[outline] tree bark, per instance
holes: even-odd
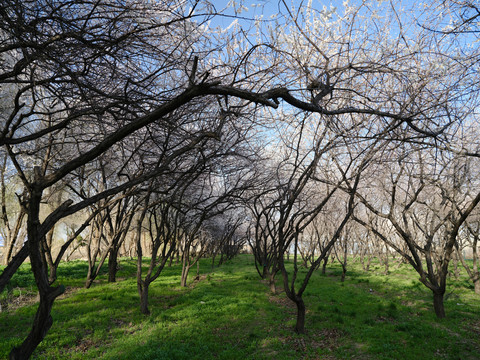
[[[474,280],[474,290],[477,295],[480,295],[480,278],[478,278]]]
[[[46,259],[49,271],[49,284],[53,284],[55,281],[57,276],[56,273],[56,267],[53,260],[52,250],[53,244],[53,239],[55,227],[55,225],[47,234],[45,238],[45,247],[44,252],[45,250],[45,259]]]
[[[28,243],[26,242],[21,249],[12,259],[4,270],[0,276],[0,293],[2,292],[12,277],[20,266],[26,259],[28,256]]]
[[[347,269],[345,265],[342,264],[342,269],[341,282],[344,282],[345,281]]]
[[[440,319],[445,318],[444,299],[444,291],[433,292],[434,300],[434,308],[436,316]]]
[[[40,302],[34,320],[32,328],[29,334],[22,344],[18,347],[13,348],[9,356],[9,360],[24,360],[29,359],[32,353],[44,338],[53,323],[53,320],[51,316],[51,310],[56,297],[63,293],[65,289],[63,285],[59,287],[51,288],[46,292],[40,292]]]
[[[89,289],[93,282],[99,274],[104,263],[107,255],[106,251],[100,259],[98,264],[95,269],[95,265],[94,260],[90,263],[89,261],[89,266],[88,270],[87,277],[85,284],[85,288]]]
[[[183,270],[182,268],[181,283],[181,287],[186,287],[187,285],[187,281],[189,270],[189,268],[184,268]]]
[[[385,250],[384,267],[384,275],[388,275],[389,273],[389,252],[388,247],[389,246],[385,245]]]
[[[297,307],[297,316],[295,328],[295,332],[299,334],[304,334],[305,332],[305,320],[306,308],[304,302],[302,298],[297,296],[295,302],[295,303]]]
[[[271,294],[276,294],[276,287],[275,278],[276,274],[273,270],[272,273],[269,274],[269,281],[270,291],[273,293]]]
[[[10,354],[10,359],[28,359],[36,348],[45,337],[53,322],[51,315],[51,310],[56,297],[62,294],[65,290],[64,286],[53,287],[49,286],[48,271],[42,251],[42,243],[46,234],[44,233],[39,220],[40,204],[42,194],[41,190],[32,187],[28,203],[27,216],[27,229],[29,249],[29,253],[32,271],[34,275],[40,297],[40,301],[31,330],[27,337],[19,347],[14,347]]]
[[[181,287],[186,287],[187,285],[187,281],[188,275],[190,268],[189,264],[187,263],[186,256],[188,256],[188,254],[184,254],[184,257],[182,265],[181,282]]]
[[[5,243],[5,248],[7,249],[4,254],[2,261],[2,265],[8,265],[9,263],[10,258],[13,251],[14,245],[15,245],[13,241],[9,241],[8,239],[3,240],[7,243]]]
[[[458,265],[459,261],[459,256],[458,252],[455,252],[455,254],[452,259],[453,267],[453,275],[455,279],[455,280],[459,280],[460,276],[460,270]]]
[[[322,268],[322,272],[321,272],[324,276],[326,273],[326,268],[328,261],[329,257],[327,256],[326,256],[323,261]]]
[[[89,265],[87,272],[87,274],[84,287],[87,289],[90,288],[90,287],[93,282],[93,268],[90,266]]]
[[[265,262],[262,266],[262,276],[261,274],[262,279],[267,279],[269,273],[268,270],[268,266]]]
[[[109,255],[108,268],[108,282],[116,282],[116,275],[118,267],[118,249],[114,246],[110,251]]]
[[[141,313],[145,315],[149,315],[151,313],[150,312],[148,308],[148,297],[149,283],[142,281],[142,283],[140,291],[139,290],[140,296],[140,307]]]
[[[216,253],[215,251],[212,255],[212,260],[211,269],[213,270],[215,266],[215,263]]]

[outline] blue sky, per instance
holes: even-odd
[[[272,15],[278,14],[279,2],[275,0],[274,1],[268,0],[258,0],[254,1],[243,1],[243,7],[237,2],[238,7],[230,6],[226,6],[232,2],[228,1],[212,1],[218,11],[223,11],[224,16],[218,16],[214,18],[211,24],[212,27],[220,26],[223,28],[227,28],[235,19],[245,25],[250,22],[254,21],[256,18],[263,17],[264,20],[268,20]]]
[[[211,27],[215,27],[219,26],[225,29],[235,21],[239,22],[244,28],[248,28],[251,23],[256,19],[261,18],[264,22],[272,21],[280,12],[286,16],[287,12],[285,7],[285,3],[290,8],[308,4],[310,0],[286,0],[284,5],[283,0],[228,0],[230,1],[222,0],[218,1],[213,0],[212,2],[218,12],[222,12],[224,16],[216,16],[211,22]],[[312,6],[320,11],[325,7],[328,9],[335,6],[341,13],[343,6],[344,0],[312,0]],[[410,0],[394,1],[394,5],[401,4],[408,8],[415,6],[418,2]],[[363,2],[359,0],[349,0],[349,4],[355,4],[359,5]],[[379,6],[386,1],[378,1]],[[372,2],[377,4],[377,1]]]

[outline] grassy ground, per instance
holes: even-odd
[[[339,282],[341,271],[338,265],[331,265],[327,275],[315,274],[304,296],[307,307],[307,334],[298,336],[292,332],[295,321],[295,309],[282,293],[275,295],[270,294],[267,285],[258,279],[251,256],[244,255],[211,272],[208,260],[202,262],[200,281],[190,280],[190,287],[180,288],[180,269],[178,265],[164,270],[162,275],[150,288],[150,316],[141,316],[138,306],[139,301],[134,278],[135,261],[122,260],[117,283],[107,284],[104,274],[89,290],[81,289],[87,269],[86,264],[80,261],[63,264],[59,270],[59,281],[67,286],[67,293],[56,301],[53,310],[54,325],[34,354],[34,359],[352,359],[480,359],[480,301],[465,279],[451,283],[446,302],[447,319],[436,321],[431,304],[431,296],[406,265],[385,276],[378,265],[365,274],[359,265],[351,265],[345,283]],[[3,310],[0,314],[0,358],[6,358],[11,348],[27,335],[36,309],[33,283],[27,264],[14,277],[9,291],[0,295]]]

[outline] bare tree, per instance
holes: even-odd
[[[466,190],[471,188],[471,183],[467,185],[465,178],[460,182],[461,173],[447,154],[439,155],[438,151],[419,149],[415,151],[404,153],[396,165],[392,163],[385,164],[391,171],[387,178],[382,178],[383,184],[377,184],[383,191],[383,197],[373,196],[362,189],[357,195],[364,206],[364,210],[384,219],[395,231],[405,244],[406,248],[400,246],[394,242],[386,231],[386,226],[380,227],[381,222],[367,221],[358,213],[355,218],[379,237],[390,247],[402,255],[419,274],[421,282],[433,292],[435,314],[440,318],[445,317],[444,298],[449,267],[457,241],[457,237],[461,228],[480,200],[480,193],[477,188],[472,192]]]
[[[137,220],[136,231],[137,267],[137,285],[140,298],[140,309],[142,313],[146,315],[150,313],[148,306],[148,295],[149,285],[159,277],[169,258],[173,255],[179,235],[180,223],[181,218],[179,213],[169,200],[153,201],[153,204],[149,204],[151,194],[149,191],[145,198],[144,207]],[[151,257],[148,269],[144,279],[142,276],[143,254],[141,239],[142,235],[148,237],[151,243]],[[147,225],[145,230],[143,223],[145,220]]]
[[[250,228],[248,239],[249,244],[255,259],[256,270],[262,279],[268,279],[271,292],[275,294],[276,290],[275,278],[278,271],[277,260],[277,253],[278,251],[276,238],[277,236],[277,228],[275,225],[275,218],[276,212],[274,204],[277,193],[276,188],[267,189],[254,196],[253,201],[250,201],[250,209],[252,214],[253,230]]]

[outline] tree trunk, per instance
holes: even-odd
[[[343,261],[341,261],[342,269],[341,283],[342,281],[344,283],[347,270],[348,254],[348,244],[346,239],[344,239],[343,257]]]
[[[181,287],[186,287],[187,285],[188,270],[183,271],[182,269],[181,282]]]
[[[477,295],[480,295],[480,277],[478,277],[478,278],[474,280],[474,289],[476,290],[474,290]]]
[[[10,244],[7,239],[4,239],[4,245],[3,247],[4,251],[2,256],[0,256],[0,265],[6,266],[7,264],[8,266],[9,254],[12,252],[13,248]],[[4,250],[7,249],[7,251]]]
[[[18,347],[14,347],[9,356],[9,360],[23,360],[28,359],[36,348],[42,341],[53,324],[53,320],[51,316],[51,311],[55,298],[64,292],[63,284],[61,287],[51,288],[46,292],[40,292],[40,302],[34,320],[32,328],[29,334],[22,344]]]
[[[50,285],[54,283],[56,281],[57,277],[57,266],[52,262],[50,263],[49,261],[49,283]]]
[[[140,307],[141,313],[145,315],[149,315],[151,313],[150,312],[148,308],[148,297],[149,283],[142,281],[142,285],[140,291],[139,290],[140,296]]]
[[[267,279],[268,273],[269,275],[268,271],[268,267],[265,262],[263,265],[262,275],[262,279]]]
[[[460,272],[458,264],[459,262],[459,257],[458,252],[454,254],[457,256],[454,256],[452,260],[453,264],[453,268],[454,268],[453,274],[455,278],[455,280],[459,280],[460,276]]]
[[[110,251],[109,255],[108,270],[108,282],[116,282],[116,275],[118,267],[118,249],[114,246]]]
[[[329,257],[327,256],[326,255],[323,261],[322,270],[322,274],[325,275],[326,273],[326,268],[328,261]]]
[[[28,359],[36,348],[45,337],[53,322],[51,315],[51,310],[56,297],[62,294],[65,290],[64,286],[54,287],[50,287],[48,279],[48,270],[42,252],[42,242],[45,235],[42,231],[39,219],[40,203],[42,195],[41,191],[32,188],[28,205],[27,229],[29,248],[29,253],[32,271],[33,272],[40,297],[40,301],[31,330],[27,337],[19,347],[14,347],[10,354],[10,359]]]
[[[4,265],[8,265],[9,263],[9,261],[12,255],[15,244],[15,240],[11,240],[5,244],[7,249],[4,255],[2,263]]]
[[[53,242],[53,238],[55,227],[55,225],[47,234],[45,238],[45,259],[46,259],[49,271],[49,284],[53,284],[55,281],[57,276],[56,273],[56,267],[53,260],[52,253]]]
[[[434,308],[437,318],[441,319],[445,318],[444,299],[444,291],[433,292],[434,300]]]
[[[28,256],[28,243],[25,243],[21,249],[12,259],[7,266],[3,271],[0,276],[0,293],[2,292],[12,277],[20,266],[26,259]]]
[[[273,293],[271,294],[276,294],[276,290],[275,275],[276,275],[274,271],[272,271],[272,272],[269,276],[269,281],[270,291]]]
[[[13,255],[14,250],[19,241],[18,240],[22,240],[25,238],[26,234],[24,234],[24,227],[25,229],[23,220],[25,217],[25,211],[22,207],[16,221],[13,233],[10,236],[10,244],[8,248],[6,253],[6,257],[4,260],[6,261],[5,265],[9,265],[8,264]]]
[[[98,264],[95,269],[95,258],[93,261],[89,261],[89,265],[86,283],[85,284],[85,288],[87,288],[88,289],[99,274],[104,263],[107,255],[106,251],[102,256]]]
[[[297,297],[295,302],[297,307],[297,316],[295,328],[295,332],[299,334],[304,334],[305,332],[305,320],[306,308],[303,300],[301,297]]]
[[[92,284],[94,279],[93,274],[93,267],[89,264],[87,272],[87,276],[86,278],[84,287],[87,289],[91,287]]]
[[[200,278],[200,267],[199,262],[201,261],[197,260],[197,264],[196,275],[195,279],[197,282]]]
[[[185,256],[182,264],[181,283],[181,287],[186,287],[187,285],[187,280],[190,267],[186,260]]]
[[[371,264],[372,258],[373,257],[369,256],[368,255],[367,264],[365,268],[365,272],[366,270],[368,273]]]
[[[342,263],[342,269],[341,282],[344,282],[345,280],[347,270],[346,265],[345,267]]]
[[[223,264],[224,260],[224,254],[222,251],[221,256],[218,266],[221,266]]]
[[[388,246],[385,246],[385,251],[384,268],[384,275],[388,275],[389,273],[389,255]]]

